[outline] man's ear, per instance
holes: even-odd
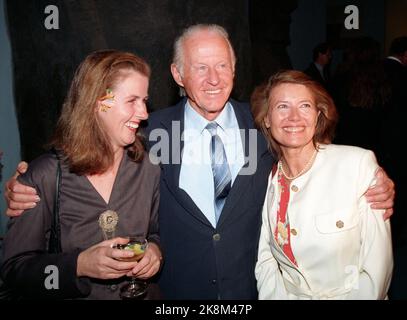
[[[181,74],[177,67],[173,62],[171,65],[171,72],[173,77],[175,81],[180,87],[184,87]]]

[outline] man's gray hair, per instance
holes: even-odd
[[[218,35],[224,38],[227,42],[229,46],[231,54],[233,66],[233,69],[236,61],[236,57],[227,32],[224,28],[218,25],[214,24],[197,24],[189,27],[185,29],[182,33],[175,41],[173,51],[174,49],[173,62],[182,76],[183,74],[184,53],[183,51],[184,41],[190,37],[202,31],[207,31]]]

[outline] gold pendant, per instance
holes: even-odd
[[[103,232],[104,238],[106,240],[111,239],[115,237],[115,231],[118,221],[118,215],[116,212],[111,210],[107,210],[100,214],[99,219],[99,225]]]

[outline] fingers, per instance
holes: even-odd
[[[28,163],[26,162],[22,161],[18,164],[17,169],[17,170],[13,177],[17,177],[20,174],[22,174],[26,172],[28,168]]]
[[[369,203],[378,202],[382,202],[391,201],[386,204],[386,205],[391,204],[392,206],[394,201],[395,195],[395,186],[393,181],[387,178],[384,182],[381,183],[377,182],[376,185],[368,189],[368,190],[365,194],[366,198]],[[386,207],[383,209],[387,209],[391,207]]]
[[[384,170],[382,170],[384,169],[380,167],[376,169],[375,175],[377,180],[384,180],[387,176]]]
[[[40,199],[36,192],[34,188],[26,186],[20,183],[16,179],[12,179],[7,182],[6,186],[5,195],[9,209],[14,210],[24,210],[32,208],[36,206],[36,204]]]
[[[111,248],[115,246],[113,245],[120,244],[126,244],[130,241],[129,240],[128,238],[117,237],[115,238],[101,242],[95,246],[109,247]]]
[[[6,211],[6,215],[9,217],[16,217],[20,216],[23,212],[25,210],[13,210],[8,208]]]
[[[149,257],[145,255],[132,270],[131,272],[133,276],[136,276],[142,278],[143,275],[150,270],[151,266],[150,265],[150,257]]]
[[[383,209],[387,210],[388,209],[392,209],[394,204],[394,203],[393,199],[388,199],[388,200],[377,202],[372,203],[371,206],[372,209]]]
[[[375,176],[376,178],[376,183],[374,187],[369,188],[365,195],[368,197],[380,193],[388,193],[388,191],[390,195],[394,197],[394,193],[395,185],[393,181],[388,177],[386,173],[383,169],[379,167],[376,172]]]
[[[128,259],[134,257],[134,252],[131,250],[130,250],[112,249],[111,250],[108,255],[113,259],[119,260]]]
[[[10,200],[8,204],[8,208],[12,210],[18,210],[22,212],[25,210],[33,208],[38,204],[35,202],[23,202]]]
[[[128,273],[138,262],[128,262],[116,260],[114,257],[118,255],[122,257],[128,255],[132,256],[133,252],[124,250],[114,249],[110,247],[111,239],[100,243],[80,253],[78,257],[77,268],[77,276],[87,276],[100,279],[109,279],[121,277]]]
[[[113,239],[104,241],[96,245],[99,249],[99,254],[110,259],[105,261],[107,267],[115,270],[128,272],[130,270],[138,263],[134,261],[122,261],[128,259],[134,257],[134,252],[131,250],[127,250],[115,249],[114,246],[118,244],[127,244],[130,240],[127,238],[122,238],[118,237]]]
[[[37,194],[37,192],[35,188],[27,186],[22,184],[16,180],[14,180],[10,185],[10,190],[14,196],[18,196],[18,194],[28,195],[32,196],[33,195],[39,198]]]
[[[389,208],[391,209],[386,209],[383,215],[383,219],[386,221],[388,219],[392,216],[394,212],[393,208]]]
[[[371,208],[380,209],[387,209],[391,208],[394,204],[395,192],[394,188],[387,188],[382,186],[378,186],[373,189],[369,190],[369,193],[365,193],[367,202],[372,204],[379,205],[378,207],[373,207]],[[376,204],[378,203],[383,203],[381,204]]]
[[[381,187],[377,187],[377,188],[371,190],[371,194],[370,192],[368,196],[366,193],[366,201],[370,203],[388,201],[386,200],[392,199],[391,195],[392,193],[389,189],[385,189]]]
[[[384,183],[376,183],[375,185],[369,188],[365,194],[366,198],[367,198],[368,202],[371,202],[369,198],[375,197],[375,196],[383,194],[387,195],[391,190],[390,184]]]
[[[156,274],[159,270],[161,265],[162,258],[161,253],[159,249],[155,244],[151,243],[147,250],[145,255],[133,269],[132,274],[137,277],[143,279],[147,279],[151,277]]]

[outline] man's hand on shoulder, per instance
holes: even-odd
[[[17,181],[17,177],[21,174],[25,173],[28,168],[28,164],[25,162],[20,162],[15,173],[7,182],[5,186],[5,197],[7,205],[6,215],[10,217],[18,216],[22,214],[24,210],[33,208],[40,199],[36,192],[34,188],[26,186],[22,184]]]
[[[378,168],[376,172],[376,183],[374,187],[369,188],[365,195],[367,200],[371,205],[371,209],[385,209],[384,216],[385,220],[389,219],[393,213],[393,209],[395,194],[395,185],[393,181],[388,177],[386,173],[382,168]]]

